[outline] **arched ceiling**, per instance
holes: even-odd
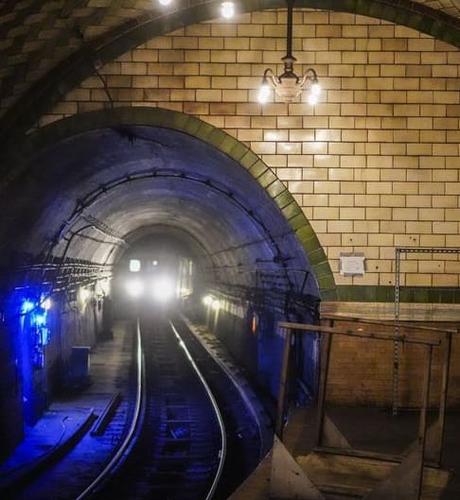
[[[236,162],[208,144],[181,132],[157,127],[125,126],[123,129],[115,128],[98,129],[76,135],[48,147],[33,158],[25,175],[18,179],[1,203],[3,216],[0,222],[0,253],[6,262],[14,252],[28,253],[35,260],[47,253],[59,258],[65,257],[98,263],[115,262],[125,249],[124,240],[130,243],[136,236],[150,234],[156,228],[185,236],[184,241],[194,242],[195,249],[200,252],[201,269],[211,269],[209,279],[234,285],[254,285],[256,270],[283,276],[286,286],[300,287],[305,274],[299,271],[311,271],[302,247],[279,209],[251,175]],[[316,282],[311,274],[306,288],[312,294],[318,294]]]
[[[1,111],[6,114],[0,129],[6,137],[13,125],[23,132],[33,125],[39,116],[59,98],[86,77],[94,73],[94,65],[107,62],[153,37],[193,23],[219,18],[219,1],[192,0],[187,2],[180,0],[167,9],[159,8],[155,0],[125,0],[114,2],[110,0],[63,0],[25,1],[4,0],[0,7],[0,29],[2,36],[0,47],[2,66],[0,73],[1,87]],[[356,13],[379,18],[414,28],[456,45],[460,45],[460,3],[456,0],[366,0],[298,0],[296,6]],[[284,0],[240,0],[237,7],[241,13],[272,8],[284,8]]]

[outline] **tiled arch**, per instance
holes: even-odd
[[[94,64],[108,63],[129,50],[157,36],[167,33],[184,26],[214,19],[218,14],[219,1],[197,2],[186,3],[186,7],[159,14],[157,10],[137,18],[128,20],[69,56],[34,84],[6,113],[0,122],[0,137],[4,137],[2,143],[7,144],[34,125],[36,121],[68,92],[94,73]],[[458,19],[418,2],[394,0],[297,0],[296,6],[357,14],[381,19],[410,27],[456,46],[460,48],[460,23]],[[241,12],[246,12],[285,7],[285,0],[242,0],[239,7]]]
[[[0,191],[6,187],[10,181],[25,173],[30,159],[42,150],[67,138],[87,131],[121,125],[140,125],[173,129],[190,135],[214,147],[231,158],[248,171],[266,192],[281,211],[303,247],[307,255],[318,284],[322,299],[332,300],[336,298],[336,289],[333,274],[326,255],[312,227],[292,195],[271,169],[254,153],[245,145],[225,132],[199,119],[186,114],[159,108],[139,107],[127,107],[83,113],[54,123],[30,135],[21,146],[19,154],[11,158],[11,164],[15,166],[9,173],[8,177],[3,177]]]

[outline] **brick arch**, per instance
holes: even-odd
[[[45,149],[67,138],[92,130],[121,125],[132,125],[168,128],[188,134],[214,147],[231,158],[248,171],[278,207],[294,232],[305,251],[318,283],[322,299],[336,299],[336,290],[333,274],[326,255],[311,225],[292,195],[271,169],[254,153],[245,145],[225,132],[199,119],[186,114],[159,108],[137,107],[127,107],[110,110],[94,111],[73,116],[54,123],[43,128],[30,135],[21,146],[21,154],[11,159],[15,166],[6,183],[3,177],[0,190],[5,189],[8,183],[26,172],[29,163],[33,157]]]
[[[67,93],[84,80],[94,74],[94,64],[105,64],[117,58],[128,51],[155,37],[189,25],[218,18],[220,1],[203,2],[199,1],[192,6],[161,14],[157,11],[121,25],[72,54],[32,86],[8,111],[0,121],[0,140],[6,148],[10,142],[32,127],[38,120],[45,113]],[[412,28],[460,48],[460,20],[418,2],[395,0],[297,0],[296,6],[356,14],[377,18]],[[285,0],[240,0],[239,7],[240,13],[285,7]]]

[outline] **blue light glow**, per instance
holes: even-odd
[[[21,310],[21,314],[26,314],[32,311],[35,307],[36,306],[34,302],[28,299],[24,299],[22,303]]]

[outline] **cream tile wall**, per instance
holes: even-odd
[[[323,90],[321,102],[314,108],[305,102],[257,104],[256,94],[264,69],[269,66],[280,74],[282,67],[279,61],[285,52],[285,10],[249,13],[228,22],[218,21],[189,26],[168,35],[154,39],[101,68],[116,106],[158,106],[194,115],[229,133],[252,148],[276,173],[294,195],[313,226],[330,260],[337,284],[392,285],[394,281],[394,246],[460,246],[459,225],[460,218],[459,93],[460,50],[408,28],[357,15],[307,10],[297,11],[294,16],[294,54],[299,61],[295,68],[299,73],[311,65],[318,72]],[[414,286],[459,286],[460,260],[458,255],[417,254],[404,259],[402,283]],[[41,120],[40,126],[77,113],[107,107],[108,99],[98,78],[93,76],[72,92]],[[364,277],[342,277],[338,272],[339,252],[365,252],[368,270]]]

